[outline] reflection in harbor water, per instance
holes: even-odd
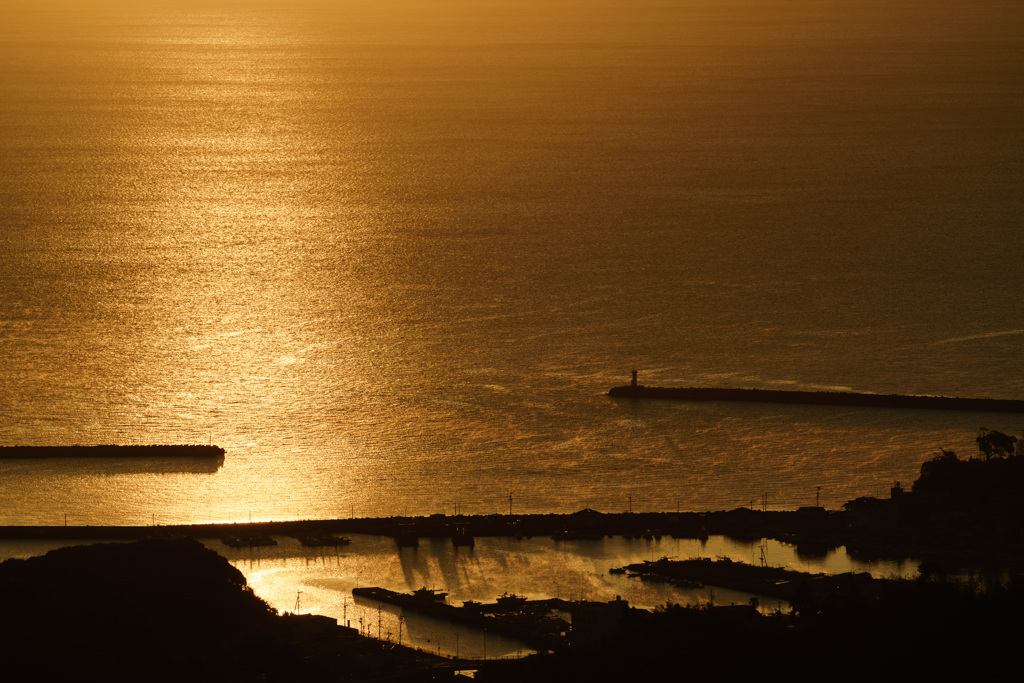
[[[350,545],[336,551],[317,552],[300,545],[294,538],[278,537],[278,546],[240,549],[229,548],[216,540],[206,543],[225,556],[244,573],[252,589],[278,610],[328,615],[369,635],[443,654],[470,657],[504,657],[527,653],[530,649],[517,642],[410,613],[402,614],[401,608],[351,597],[354,587],[376,586],[403,593],[425,587],[447,591],[449,604],[460,606],[465,601],[491,602],[506,592],[534,599],[557,598],[572,600],[610,601],[619,595],[633,606],[650,609],[669,602],[694,605],[744,603],[752,596],[721,588],[682,588],[609,573],[610,568],[661,558],[729,557],[739,562],[760,563],[762,541],[738,541],[715,535],[703,543],[695,539],[635,539],[614,537],[591,541],[555,541],[548,537],[523,538],[478,537],[475,548],[454,547],[449,539],[422,540],[418,548],[397,548],[392,538],[355,535]],[[793,546],[769,540],[765,545],[768,564],[809,572],[869,572],[877,577],[914,576],[917,561],[858,562],[848,556],[843,548],[812,558],[799,555]],[[772,598],[758,596],[763,609],[788,608]]]

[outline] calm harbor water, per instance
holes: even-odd
[[[278,610],[327,615],[370,636],[397,642],[401,628],[403,644],[445,654],[479,658],[517,656],[531,651],[523,644],[476,630],[444,623],[367,600],[354,600],[350,590],[362,586],[379,586],[406,593],[425,586],[448,593],[447,603],[459,606],[466,600],[490,602],[507,592],[535,599],[558,598],[573,600],[609,601],[621,596],[633,606],[650,609],[671,602],[693,605],[747,603],[751,595],[720,588],[684,589],[608,573],[609,568],[661,558],[725,557],[755,565],[761,562],[760,542],[739,542],[714,535],[704,543],[691,539],[629,539],[617,537],[594,541],[554,541],[549,538],[478,538],[475,548],[454,548],[449,539],[424,540],[418,548],[396,548],[393,538],[353,535],[351,545],[322,553],[302,546],[294,539],[277,536],[278,546],[247,549],[230,548],[217,540],[207,540],[206,545],[224,556],[244,574],[253,590]],[[823,557],[800,556],[792,546],[769,540],[765,546],[765,559],[769,564],[809,572],[868,572],[879,578],[915,575],[918,562],[914,561],[853,561],[842,547]],[[42,554],[59,544],[44,541],[0,542],[0,560]],[[761,609],[788,609],[788,604],[760,595]]]
[[[216,443],[228,449],[223,463],[0,461],[0,524],[113,524],[141,524],[437,513],[543,512],[724,509],[766,499],[771,510],[815,503],[835,507],[859,495],[884,495],[894,479],[907,483],[939,447],[970,453],[979,426],[1020,434],[1020,416],[789,406],[618,402],[603,395],[637,368],[644,383],[1024,398],[1024,242],[1020,239],[1024,178],[1023,13],[1016,2],[938,3],[783,0],[498,1],[483,6],[458,0],[131,2],[40,2],[0,10],[0,444]]]

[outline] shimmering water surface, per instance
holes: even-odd
[[[1024,12],[1016,1],[983,3],[838,0],[571,0],[467,2],[451,0],[39,2],[0,6],[0,444],[217,442],[228,450],[224,464],[0,461],[0,524],[136,524],[451,512],[529,511],[718,509],[767,499],[772,510],[820,502],[828,507],[908,481],[940,446],[970,453],[978,426],[1020,433],[1020,416],[783,406],[615,402],[602,394],[638,368],[645,383],[797,388],[1024,398],[1024,242],[1019,235],[1024,206]]]

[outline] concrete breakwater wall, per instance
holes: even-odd
[[[548,614],[555,607],[548,601],[528,601],[524,598],[518,599],[514,607],[502,608],[501,603],[488,605],[477,603],[460,607],[447,604],[441,596],[399,593],[378,587],[358,587],[352,589],[352,594],[356,597],[395,605],[407,610],[438,619],[500,634],[539,649],[552,649],[565,643],[565,638],[559,634],[569,631],[568,623],[551,619]],[[566,604],[558,601],[560,607]]]
[[[626,385],[612,388],[607,395],[617,398],[656,399],[686,401],[724,401],[843,406],[964,411],[1024,413],[1024,400],[885,394],[748,389],[650,387],[642,385]]]
[[[95,445],[91,446],[77,445],[68,446],[0,446],[0,459],[78,458],[122,458],[161,457],[224,458],[225,452],[224,448],[214,445]]]

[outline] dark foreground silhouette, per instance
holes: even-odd
[[[896,676],[918,681],[925,676],[940,680],[967,672],[982,679],[1000,675],[1015,661],[1020,639],[1021,591],[1015,586],[979,595],[969,587],[929,579],[918,581],[881,581],[875,596],[860,592],[854,581],[819,601],[807,590],[793,600],[794,613],[762,616],[751,604],[690,609],[673,605],[651,612],[625,608],[617,615],[605,614],[604,633],[571,649],[518,662],[499,662],[477,675],[481,681],[615,681],[638,680],[741,680],[766,674],[768,680],[792,677],[796,680],[893,680]]]
[[[242,575],[218,555],[194,541],[147,541],[66,548],[30,560],[10,560],[0,565],[0,638],[9,661],[22,660],[30,678],[41,680],[362,681],[421,681],[453,679],[454,669],[438,660],[363,638],[322,618],[279,616],[246,588]],[[810,581],[798,588],[788,602],[793,608],[761,614],[750,604],[686,608],[671,604],[652,612],[630,608],[623,602],[573,606],[571,643],[550,653],[515,661],[467,663],[482,681],[613,681],[707,676],[739,678],[769,666],[841,680],[934,676],[962,671],[980,678],[998,674],[1014,660],[1021,635],[1019,620],[1024,603],[1018,581],[984,587],[975,582],[951,580],[938,572],[925,572],[918,581],[836,580],[823,593]]]
[[[222,557],[193,540],[148,540],[64,548],[27,560],[13,559],[0,564],[0,643],[8,664],[21,661],[22,680],[246,681],[401,680],[432,680],[430,658],[358,637],[352,630],[336,626],[333,620],[309,615],[279,615],[248,588],[243,575]]]

